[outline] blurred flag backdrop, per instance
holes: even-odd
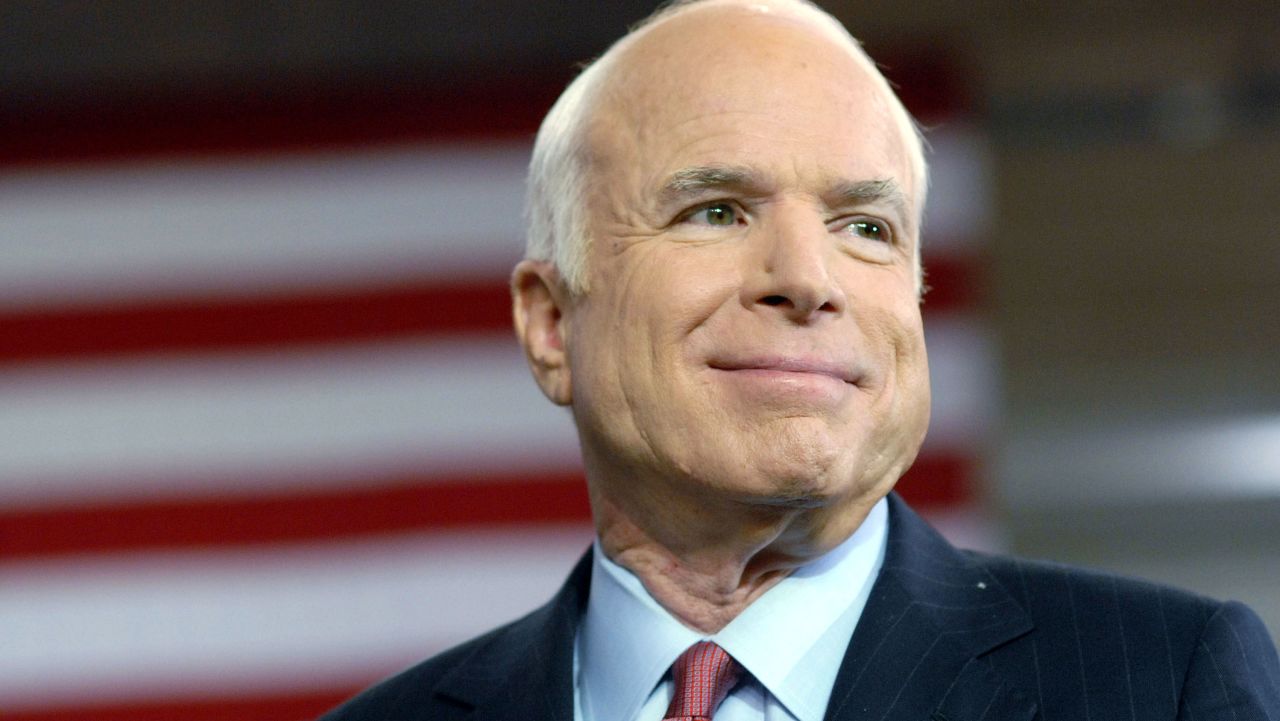
[[[570,417],[540,397],[512,337],[506,276],[522,249],[522,177],[533,129],[547,103],[498,102],[493,95],[382,110],[351,104],[339,122],[308,119],[301,105],[230,122],[225,115],[173,125],[162,107],[104,127],[89,118],[18,138],[0,154],[0,717],[11,720],[306,719],[376,679],[538,605],[551,595],[592,536]],[[995,407],[992,346],[981,312],[982,239],[989,205],[984,146],[961,105],[932,103],[921,112],[931,129],[933,186],[925,233],[930,286],[924,307],[936,402],[929,440],[900,489],[953,536],[981,546],[999,542],[981,512],[981,463]]]

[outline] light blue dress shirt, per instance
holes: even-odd
[[[667,671],[678,656],[697,640],[712,640],[729,652],[749,673],[715,713],[715,721],[822,721],[840,663],[883,560],[888,528],[887,503],[882,499],[850,538],[820,558],[800,568],[766,592],[717,634],[706,636],[680,623],[650,596],[638,578],[606,557],[597,540],[587,610],[577,634],[574,662],[576,721],[661,721],[675,689]]]

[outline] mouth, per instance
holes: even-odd
[[[728,360],[720,359],[711,361],[708,365],[715,370],[755,375],[770,375],[782,378],[789,377],[803,378],[808,377],[825,378],[856,386],[863,375],[856,371],[853,364],[837,363],[820,359],[797,357],[764,357]]]

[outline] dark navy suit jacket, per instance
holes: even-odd
[[[825,717],[830,721],[958,721],[1042,719],[1046,721],[1176,720],[1280,721],[1280,662],[1268,633],[1256,615],[1242,604],[1218,602],[1161,586],[1068,567],[956,550],[895,496],[890,496],[890,533],[884,563],[839,671]],[[585,606],[591,568],[590,554],[581,560],[560,592],[546,605],[527,616],[429,660],[370,689],[324,717],[322,721],[573,721],[572,663],[575,633]]]

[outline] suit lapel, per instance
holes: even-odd
[[[999,584],[938,535],[895,496],[890,495],[890,534],[884,563],[837,676],[826,716],[827,721],[888,720],[977,721],[981,719],[1028,719],[1035,715],[1035,705],[1002,679],[981,657],[993,648],[1031,631],[1031,621]]]
[[[434,721],[445,716],[438,714],[440,706],[456,710],[458,714],[447,718],[474,718],[490,721],[574,721],[573,686],[573,647],[577,626],[584,610],[589,588],[592,562],[589,550],[578,563],[566,583],[549,603],[523,619],[500,630],[442,679],[433,696],[440,705],[430,719]]]

